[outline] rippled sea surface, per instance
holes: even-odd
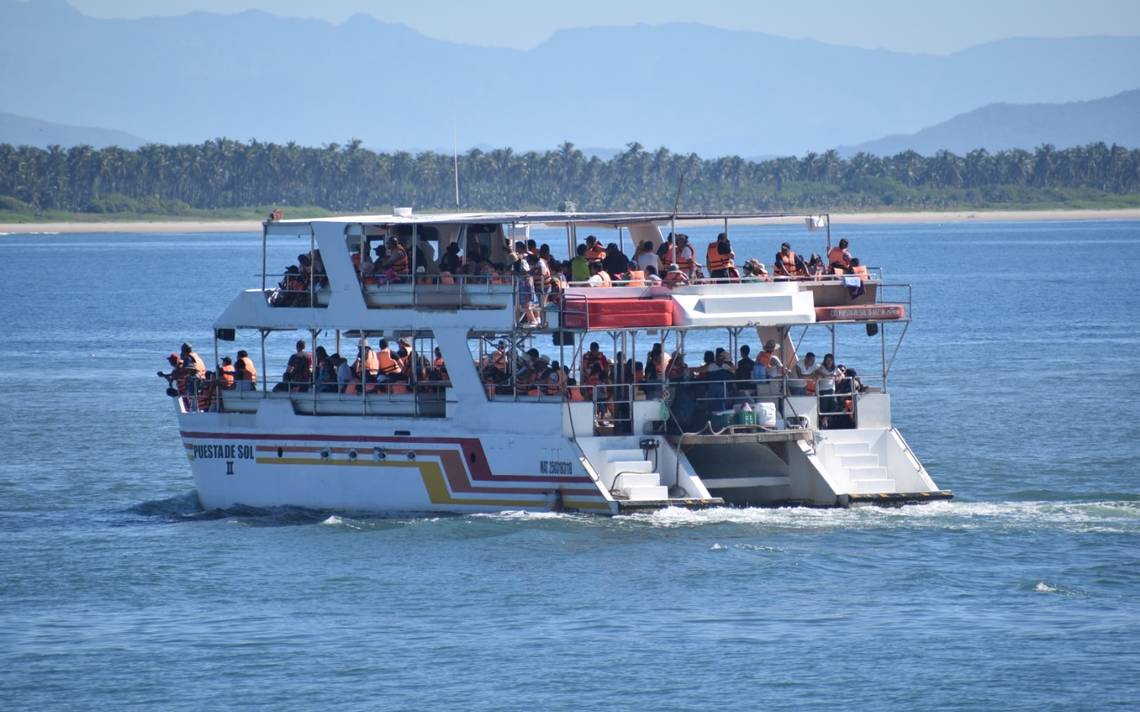
[[[619,518],[511,513],[445,518],[365,518],[301,511],[203,513],[197,503],[169,401],[154,373],[183,339],[195,340],[209,362],[209,325],[238,289],[260,284],[261,238],[251,235],[0,235],[0,325],[0,707],[7,709],[751,709],[836,707],[858,709],[1136,709],[1140,686],[1140,222],[866,226],[837,230],[869,264],[884,266],[888,279],[913,284],[914,318],[891,374],[895,421],[940,486],[957,492],[953,502],[895,509],[670,511]],[[790,227],[733,231],[737,252],[768,260],[781,240],[790,239],[801,252],[821,251],[820,235]],[[269,268],[279,269],[309,245],[306,237],[273,239]],[[863,365],[880,349],[866,336],[840,351],[840,361]]]

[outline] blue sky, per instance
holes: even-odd
[[[403,23],[428,36],[471,44],[530,49],[560,28],[643,23],[690,22],[863,47],[943,54],[995,39],[1017,36],[1140,35],[1140,0],[862,0],[811,0],[774,2],[769,0],[576,0],[569,2],[544,2],[540,0],[407,0],[400,2],[369,0],[116,0],[68,0],[82,13],[102,17],[133,17],[181,14],[195,10],[226,13],[255,8],[281,16],[307,17],[339,22],[356,13],[365,13],[384,21]]]

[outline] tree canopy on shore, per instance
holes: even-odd
[[[704,159],[694,154],[676,154],[663,147],[650,151],[635,142],[609,160],[588,156],[569,142],[549,151],[517,153],[508,148],[485,151],[473,149],[458,157],[461,209],[554,209],[571,202],[580,210],[657,210],[671,208],[683,174],[682,210],[925,210],[970,207],[1014,207],[1132,199],[1140,195],[1140,150],[1100,143],[1063,149],[1046,144],[1033,151],[1013,150],[990,153],[979,148],[962,157],[946,151],[927,157],[909,151],[885,158],[862,153],[844,159],[835,151],[752,161],[735,156]],[[0,209],[58,210],[89,213],[150,212],[176,214],[183,209],[219,209],[274,205],[309,205],[339,212],[386,210],[397,204],[425,210],[456,208],[453,156],[435,153],[379,153],[364,148],[359,140],[320,147],[218,139],[195,145],[147,145],[137,150],[14,146],[0,144]]]

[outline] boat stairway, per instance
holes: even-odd
[[[831,448],[831,462],[836,462],[847,473],[850,494],[859,494],[894,492],[896,488],[896,481],[888,476],[888,469],[881,463],[879,455],[871,451],[871,445],[866,442],[840,442],[838,443],[828,443],[825,447]]]
[[[661,481],[660,473],[656,472],[653,463],[646,459],[642,449],[616,449],[603,451],[604,462],[600,463],[599,473],[605,482],[609,483],[611,494],[632,501],[663,500],[669,499],[669,490]]]
[[[607,488],[621,512],[649,511],[668,507],[701,508],[724,505],[723,498],[710,496],[699,480],[681,478],[686,484],[682,485],[664,480],[659,471],[665,452],[654,453],[655,448],[643,449],[631,446],[638,444],[638,439],[627,439],[623,442],[615,442],[610,438],[591,438],[579,440],[601,485]],[[661,440],[658,447],[665,448],[669,445]]]

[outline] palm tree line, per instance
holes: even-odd
[[[752,161],[736,156],[705,159],[660,148],[652,152],[635,142],[608,160],[588,156],[568,141],[554,150],[517,153],[509,148],[486,151],[472,149],[458,157],[462,209],[552,209],[571,203],[579,210],[658,210],[672,206],[683,174],[682,208],[688,210],[877,209],[934,209],[976,204],[1004,204],[1064,200],[1075,194],[1129,196],[1140,194],[1140,150],[1099,143],[1063,149],[1044,144],[1035,150],[971,151],[962,157],[944,150],[928,158],[910,150],[887,158],[861,153],[844,159],[835,151]],[[180,208],[217,209],[280,205],[313,206],[335,211],[355,211],[411,204],[419,209],[447,209],[455,206],[453,156],[439,153],[377,152],[364,148],[359,140],[319,147],[218,139],[195,145],[147,145],[135,150],[0,145],[0,208],[23,204],[36,210],[95,212],[142,210],[176,212]]]

